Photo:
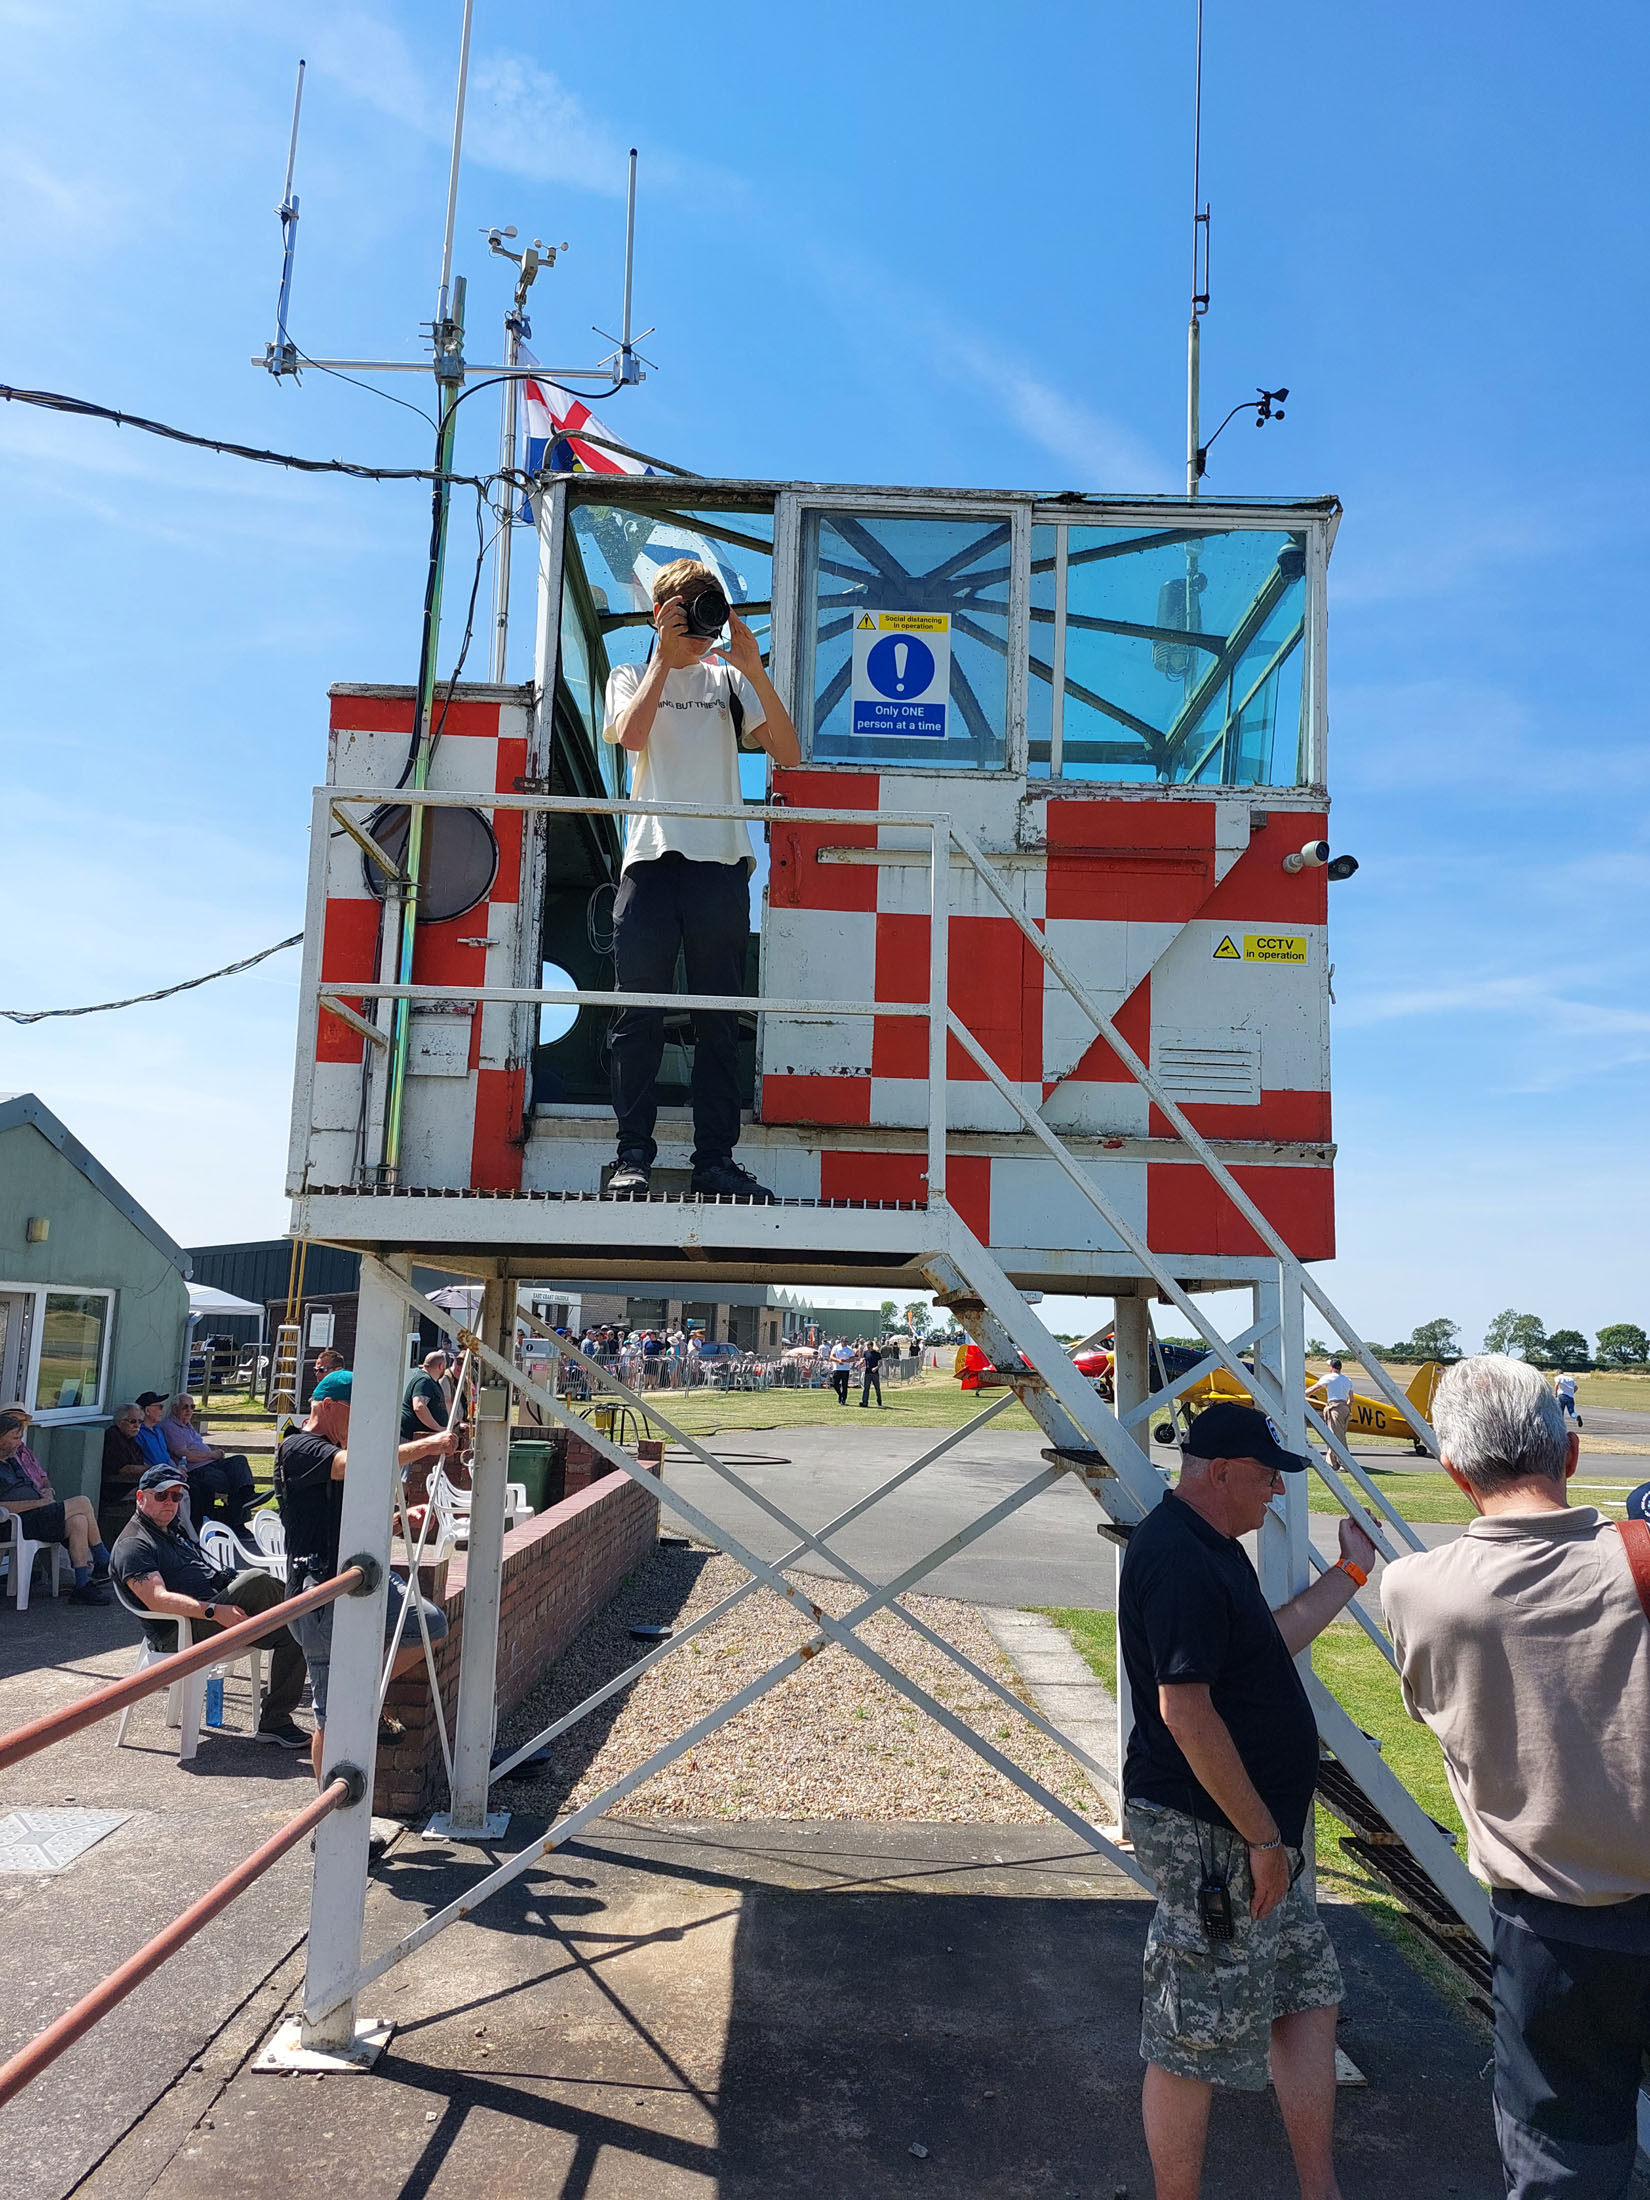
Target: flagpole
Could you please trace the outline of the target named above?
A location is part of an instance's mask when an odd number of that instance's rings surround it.
[[[511,478],[516,465],[516,429],[519,394],[518,383],[512,372],[501,388],[500,466],[503,518],[495,552],[492,655],[490,677],[498,686],[506,682],[507,642],[512,549],[517,490]],[[506,315],[506,368],[513,371],[519,364],[521,324],[517,310]]]

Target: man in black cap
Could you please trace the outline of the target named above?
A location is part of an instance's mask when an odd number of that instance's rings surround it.
[[[283,1600],[286,1588],[269,1574],[255,1567],[238,1570],[214,1567],[179,1510],[188,1482],[181,1470],[171,1465],[148,1467],[137,1484],[134,1513],[110,1553],[110,1574],[123,1592],[144,1609],[143,1630],[156,1649],[169,1653],[177,1648],[177,1619],[189,1619],[193,1641],[201,1641]],[[257,1643],[271,1652],[270,1678],[258,1729],[260,1737],[292,1750],[308,1747],[309,1740],[292,1718],[305,1682],[305,1661],[299,1645],[285,1626],[278,1626]]]
[[[1197,2200],[1214,2084],[1264,2091],[1270,2068],[1304,2200],[1340,2200],[1332,2156],[1336,2021],[1343,1988],[1336,1958],[1301,1872],[1319,1757],[1315,1717],[1293,1660],[1364,1585],[1375,1547],[1350,1519],[1340,1521],[1340,1563],[1273,1613],[1239,1538],[1260,1528],[1284,1475],[1306,1471],[1311,1461],[1284,1449],[1271,1419],[1253,1408],[1220,1403],[1199,1414],[1186,1435],[1178,1485],[1131,1535],[1119,1584],[1119,1639],[1136,1709],[1123,1778],[1126,1829],[1158,1895],[1145,1951],[1141,2054],[1147,2065],[1143,2111],[1158,2200]]]

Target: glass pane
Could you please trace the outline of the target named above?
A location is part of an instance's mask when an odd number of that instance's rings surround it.
[[[811,713],[811,754],[816,761],[1001,769],[1006,761],[1008,612],[1012,532],[1008,521],[840,514],[810,514],[805,537],[804,602],[813,604],[803,635],[802,693]]]
[[[1109,528],[1073,525],[1068,530],[1061,776],[1066,778],[1171,783],[1294,785],[1302,778],[1306,537],[1285,531]],[[1030,774],[1049,776],[1052,743],[1057,529],[1041,525],[1033,530],[1030,706]]]
[[[37,1393],[37,1410],[97,1406],[103,1337],[109,1301],[101,1294],[52,1291],[46,1297]]]

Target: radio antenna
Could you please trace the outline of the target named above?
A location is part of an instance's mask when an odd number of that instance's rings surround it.
[[[1187,497],[1197,498],[1203,465],[1200,431],[1200,321],[1210,302],[1209,267],[1209,239],[1210,209],[1201,196],[1201,93],[1203,50],[1203,0],[1196,0],[1193,136],[1193,198],[1191,294],[1187,344]]]
[[[300,205],[293,191],[296,155],[306,63],[299,58],[288,158],[282,202],[276,210],[281,223],[283,236],[283,261],[277,308],[277,330],[275,340],[267,346],[264,364],[275,377],[298,373],[297,349],[288,336],[287,324]]]

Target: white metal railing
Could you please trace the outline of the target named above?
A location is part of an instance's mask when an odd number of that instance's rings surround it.
[[[929,1204],[945,1205],[948,1126],[947,1037],[954,1037],[1030,1133],[1209,1346],[1209,1365],[1220,1365],[1281,1421],[1286,1402],[1260,1365],[1241,1362],[1239,1353],[1259,1332],[1253,1327],[1236,1340],[1226,1340],[1060,1138],[1027,1102],[948,1003],[951,862],[959,857],[1017,926],[1042,961],[1278,1262],[1280,1286],[1307,1298],[1430,1452],[1438,1454],[1433,1432],[1227,1166],[1026,911],[972,837],[945,812],[899,812],[777,803],[723,805],[444,790],[323,788],[316,791],[317,826],[330,816],[393,878],[400,878],[393,859],[347,810],[395,802],[552,815],[652,816],[864,827],[869,822],[925,833],[930,905],[929,980],[927,1001],[901,1002],[479,985],[403,985],[380,981],[316,981],[316,1004],[383,1046],[388,1035],[349,1007],[350,1001],[437,1002],[458,999],[515,1006],[629,1007],[772,1014],[808,1022],[863,1017],[925,1018],[929,1027],[927,1170]],[[1383,1556],[1396,1556],[1377,1519],[1409,1549],[1421,1548],[1421,1539],[1318,1414],[1308,1406],[1309,1423],[1329,1449],[1319,1472],[1338,1501],[1372,1537]]]

